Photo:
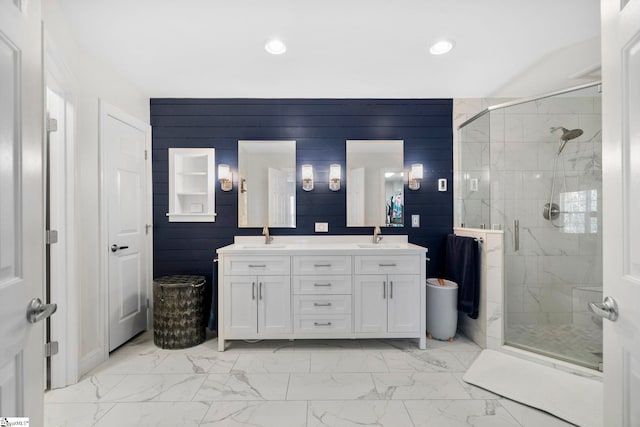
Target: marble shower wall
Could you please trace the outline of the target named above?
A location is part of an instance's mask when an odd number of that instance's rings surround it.
[[[507,324],[567,324],[573,321],[574,287],[602,287],[601,182],[601,105],[599,96],[571,96],[567,94],[493,110],[460,132],[454,133],[456,139],[464,137],[466,141],[455,146],[463,152],[456,153],[455,226],[464,223],[468,227],[499,224],[505,232],[505,295]],[[562,132],[550,132],[550,127],[583,128],[583,135],[568,142],[558,160],[554,202],[559,203],[558,193],[574,199],[573,208],[582,211],[571,215],[563,214],[552,224],[542,217],[543,206],[548,201],[552,183],[554,161]],[[477,100],[454,100],[454,126],[458,125],[487,106],[499,104],[505,100]],[[520,251],[513,251],[513,219],[520,220]],[[478,191],[470,191],[469,179],[478,178]],[[585,197],[592,211],[581,209]],[[570,207],[564,204],[560,210],[566,210]]]

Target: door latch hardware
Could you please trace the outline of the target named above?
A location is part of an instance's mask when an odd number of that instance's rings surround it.
[[[46,244],[50,245],[58,242],[58,231],[56,230],[46,230],[45,238]]]
[[[59,353],[59,344],[57,341],[53,341],[45,344],[45,357],[50,357]]]

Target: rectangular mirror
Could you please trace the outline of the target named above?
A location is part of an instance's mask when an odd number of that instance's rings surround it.
[[[296,141],[238,141],[238,227],[275,227],[296,228]]]
[[[347,227],[371,226],[402,227],[404,223],[404,185],[403,140],[347,140],[346,144],[347,154]]]

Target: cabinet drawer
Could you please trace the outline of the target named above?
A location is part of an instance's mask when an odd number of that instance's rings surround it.
[[[328,295],[324,296],[318,295],[296,295],[294,298],[294,314],[314,315],[321,314],[347,314],[351,313],[351,295]]]
[[[351,256],[337,256],[316,255],[312,256],[293,256],[293,270],[294,274],[332,274],[351,274]]]
[[[252,274],[261,275],[288,275],[290,272],[290,256],[231,256],[224,258],[224,264],[223,266],[225,275],[248,275]]]
[[[395,256],[354,256],[355,270],[355,274],[418,274],[420,271],[420,257],[417,255],[399,255]]]
[[[327,276],[316,275],[312,276],[294,276],[293,281],[294,294],[320,294],[324,295],[329,294],[351,294],[352,292],[351,275],[333,276]]]
[[[314,316],[302,315],[296,315],[294,318],[294,333],[328,335],[340,333],[350,333],[352,330],[350,313],[343,315],[318,315]]]

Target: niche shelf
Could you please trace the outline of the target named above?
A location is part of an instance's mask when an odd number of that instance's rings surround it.
[[[215,150],[211,148],[169,148],[168,152],[169,158],[169,211],[167,215],[170,222],[215,222],[215,178],[214,174]]]

